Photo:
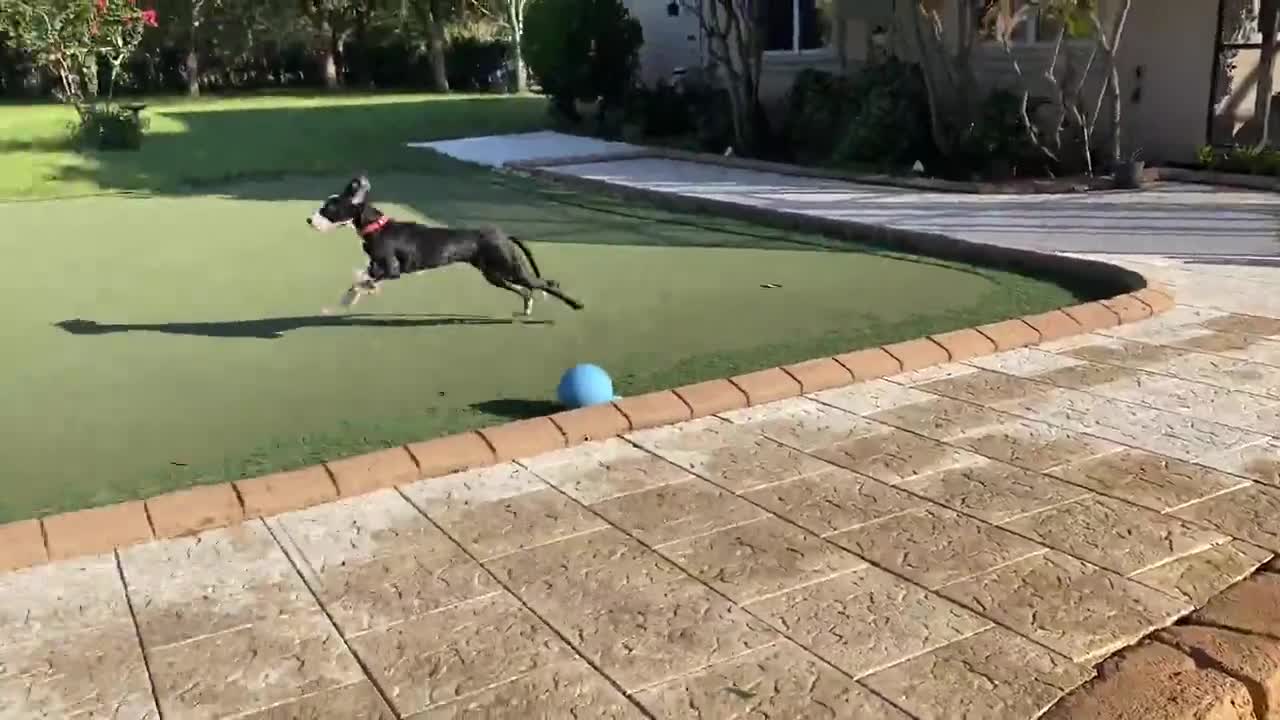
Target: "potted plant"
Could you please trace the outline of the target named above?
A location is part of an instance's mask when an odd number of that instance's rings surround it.
[[[1145,162],[1141,157],[1141,148],[1136,148],[1128,157],[1117,164],[1113,171],[1113,175],[1116,187],[1120,189],[1141,189],[1145,183]]]

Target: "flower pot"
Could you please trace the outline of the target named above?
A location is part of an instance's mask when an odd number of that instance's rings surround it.
[[[1116,187],[1122,189],[1139,189],[1145,184],[1145,161],[1139,160],[1130,160],[1119,164],[1115,169],[1114,176]]]

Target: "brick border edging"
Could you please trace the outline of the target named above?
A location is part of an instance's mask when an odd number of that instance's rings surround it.
[[[1213,597],[1205,605],[1173,625],[1159,630],[1101,662],[1096,677],[1065,695],[1041,716],[1042,720],[1146,720],[1156,708],[1161,718],[1188,720],[1251,720],[1280,717],[1280,560],[1274,558],[1251,575]]]
[[[1141,274],[1096,260],[981,244],[939,234],[908,231],[631,188],[580,178],[585,185],[663,205],[708,210],[772,226],[879,244],[895,250],[1075,281],[1110,281],[1115,295],[1047,312],[640,395],[605,404],[516,421],[260,477],[188,488],[151,497],[0,525],[0,572],[105,552],[150,540],[184,536],[412,482],[556,450],[583,443],[932,366],[1026,346],[1145,319],[1174,307],[1172,290],[1150,286]],[[570,177],[535,169],[560,181]]]

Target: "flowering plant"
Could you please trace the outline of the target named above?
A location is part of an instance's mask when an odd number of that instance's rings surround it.
[[[137,8],[136,0],[10,0],[0,18],[0,30],[8,34],[19,47],[31,53],[36,61],[53,72],[59,78],[61,99],[83,109],[86,80],[93,77],[99,55],[111,64],[113,78],[123,63],[141,42],[145,28],[157,26],[156,11]],[[111,103],[111,90],[109,86],[106,101]]]

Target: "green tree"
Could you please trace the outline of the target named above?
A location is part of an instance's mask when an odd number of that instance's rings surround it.
[[[749,0],[679,0],[683,9],[698,18],[701,32],[707,43],[708,52],[715,70],[722,74],[730,101],[734,143],[739,150],[748,154],[759,148],[769,133],[767,119],[760,101],[760,82],[763,66],[763,25],[768,4]]]
[[[425,33],[432,74],[433,90],[445,93],[450,91],[447,71],[445,25],[459,14],[460,8],[459,0],[410,0],[415,14]]]
[[[526,61],[523,46],[523,40],[525,33],[525,20],[531,0],[469,0],[473,11],[490,19],[506,30],[511,42],[512,61],[516,78],[516,92],[528,92]]]
[[[0,14],[0,31],[10,37],[16,46],[30,53],[39,64],[53,73],[60,82],[59,98],[83,111],[86,98],[96,96],[97,57],[105,57],[112,69],[112,79],[117,75],[122,64],[140,44],[145,30],[157,24],[155,11],[138,9],[134,0],[9,0]],[[111,104],[113,85],[108,85],[106,102]]]

